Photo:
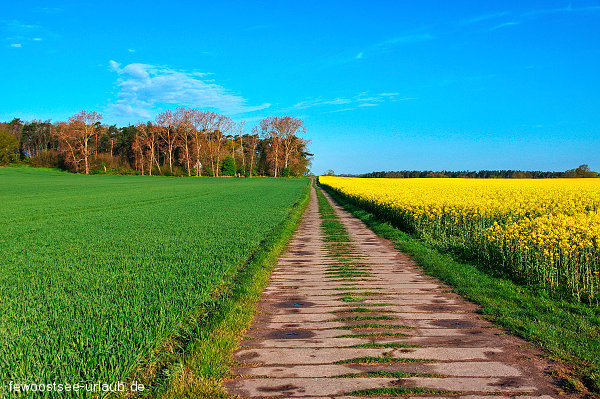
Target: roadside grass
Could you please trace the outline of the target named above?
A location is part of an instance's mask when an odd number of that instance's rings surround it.
[[[396,319],[395,317],[387,316],[378,316],[375,315],[371,316],[352,316],[339,318],[334,320],[335,321],[357,321],[376,320],[392,320]]]
[[[229,397],[222,386],[222,380],[229,375],[230,368],[234,363],[232,355],[253,318],[258,303],[279,255],[285,247],[295,231],[309,202],[309,185],[306,186],[300,200],[292,208],[287,218],[271,232],[237,275],[232,283],[223,289],[211,304],[199,316],[199,320],[195,324],[190,338],[173,353],[170,345],[164,345],[159,353],[154,354],[155,361],[143,365],[130,376],[129,381],[145,381],[151,388],[144,396],[164,399],[175,398],[195,398],[216,399]],[[169,340],[177,341],[176,335]]]
[[[355,308],[350,308],[342,310],[336,311],[333,313],[390,313],[394,312],[392,310],[382,309],[373,308],[361,307],[353,307]]]
[[[419,345],[399,343],[390,342],[392,343],[388,343],[368,342],[370,343],[365,343],[348,346],[345,347],[348,348],[411,348],[422,347]]]
[[[392,387],[390,388],[377,388],[362,390],[357,390],[346,394],[352,396],[387,396],[385,397],[394,396],[423,395],[427,394],[432,395],[455,395],[459,393],[455,392],[442,390],[435,390],[424,388],[417,387],[413,388],[397,387]]]
[[[426,243],[412,235],[402,231],[389,223],[358,207],[326,187],[321,186],[342,206],[353,215],[361,220],[372,230],[381,237],[391,240],[397,248],[406,253],[427,273],[447,284],[457,293],[481,306],[480,314],[511,332],[540,346],[553,356],[567,362],[570,369],[565,371],[564,382],[584,387],[595,393],[600,393],[600,310],[598,306],[576,303],[565,297],[548,293],[548,291],[538,287],[521,285],[509,279],[490,274],[485,266],[469,262],[454,254],[445,252],[440,248]]]
[[[375,333],[369,333],[347,334],[336,337],[339,338],[366,338],[387,337],[409,337],[412,335],[403,333],[385,332],[377,332]]]
[[[409,372],[404,372],[400,371],[392,372],[381,370],[373,371],[358,373],[344,374],[334,378],[399,378],[422,377],[439,378],[445,378],[446,376],[438,374],[427,373]]]
[[[436,360],[426,359],[402,358],[396,358],[389,356],[367,356],[363,357],[359,357],[350,359],[341,360],[334,363],[337,364],[399,364],[414,363],[437,362]]]
[[[356,324],[352,325],[335,327],[335,329],[346,329],[350,330],[361,329],[413,329],[414,327],[398,324],[395,325],[391,324],[369,323],[364,323],[360,324]]]

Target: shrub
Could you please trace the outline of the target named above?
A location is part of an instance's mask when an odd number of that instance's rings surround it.
[[[232,157],[226,157],[222,164],[221,170],[221,174],[224,176],[233,176],[236,174],[236,170],[235,163]]]
[[[5,165],[19,160],[19,143],[17,139],[12,135],[4,130],[0,130],[0,165]]]

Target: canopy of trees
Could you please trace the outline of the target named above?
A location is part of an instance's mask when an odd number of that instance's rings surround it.
[[[4,165],[16,161],[19,157],[19,144],[17,139],[7,131],[0,129],[0,165]]]
[[[589,170],[588,165],[582,165],[577,168],[568,170],[564,172],[525,171],[515,170],[492,170],[470,171],[419,171],[415,170],[370,172],[365,174],[353,175],[352,176],[368,178],[441,178],[445,177],[450,178],[543,178],[598,177],[598,173]]]
[[[14,144],[16,157],[29,162],[35,166],[58,167],[81,173],[124,173],[201,176],[205,175],[214,176],[298,176],[307,174],[311,155],[307,150],[309,141],[299,136],[307,131],[301,119],[286,116],[265,118],[248,133],[244,122],[235,122],[229,117],[214,112],[188,108],[179,108],[174,111],[169,110],[159,113],[155,120],[119,128],[102,124],[102,114],[83,111],[62,122],[38,121],[24,122],[19,119],[0,124],[0,140],[5,136]]]

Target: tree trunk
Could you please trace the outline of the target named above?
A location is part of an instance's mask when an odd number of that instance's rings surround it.
[[[83,153],[84,158],[85,170],[85,174],[89,174],[88,154],[88,140],[86,139],[84,139],[84,155]]]
[[[186,161],[188,173],[188,176],[191,176],[190,157],[189,146],[187,140],[187,138],[185,144],[186,157]]]

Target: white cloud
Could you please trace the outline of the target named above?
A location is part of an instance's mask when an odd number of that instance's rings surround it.
[[[10,44],[10,47],[17,48],[21,48],[22,46],[22,44],[18,43],[17,43]]]
[[[178,70],[165,66],[136,63],[129,64],[123,67],[117,61],[109,60],[109,69],[118,74],[117,86],[119,90],[114,103],[109,106],[108,113],[123,118],[131,118],[147,119],[162,106],[187,106],[205,109],[212,109],[229,114],[236,114],[256,111],[271,107],[268,103],[255,106],[248,105],[247,100],[206,78],[211,74]]]
[[[571,3],[568,6],[560,8],[541,9],[533,10],[522,15],[525,16],[535,16],[543,14],[565,13],[575,12],[596,11],[600,11],[600,5],[593,6],[577,7],[574,8]]]
[[[17,44],[35,41],[38,42],[43,40],[42,38],[48,39],[57,37],[57,35],[42,26],[33,24],[24,23],[18,20],[0,20],[0,31],[5,35],[1,40],[7,42]],[[16,48],[20,46],[12,46]]]
[[[373,107],[389,101],[401,101],[412,100],[416,99],[412,97],[398,98],[399,93],[395,92],[386,92],[375,95],[370,95],[366,92],[362,92],[352,97],[338,97],[331,99],[325,99],[321,98],[305,100],[297,103],[292,107],[282,111],[305,109],[315,107],[333,107],[341,105],[346,106],[343,108],[326,112],[340,112],[355,109],[358,107]]]
[[[383,47],[388,47],[396,45],[404,44],[408,44],[421,42],[428,41],[435,39],[435,37],[428,33],[414,33],[416,34],[411,34],[395,37],[381,42],[376,46]]]
[[[327,112],[329,113],[346,112],[347,111],[355,110],[357,108],[345,108],[341,109],[331,111]]]
[[[135,52],[135,49],[128,49],[128,52],[133,53]]]
[[[358,59],[362,59],[364,55],[364,53],[363,52],[359,52],[356,56],[355,58]]]
[[[520,22],[514,21],[509,21],[511,22],[506,22],[495,26],[489,29],[492,31],[506,27],[513,26],[520,24]]]

